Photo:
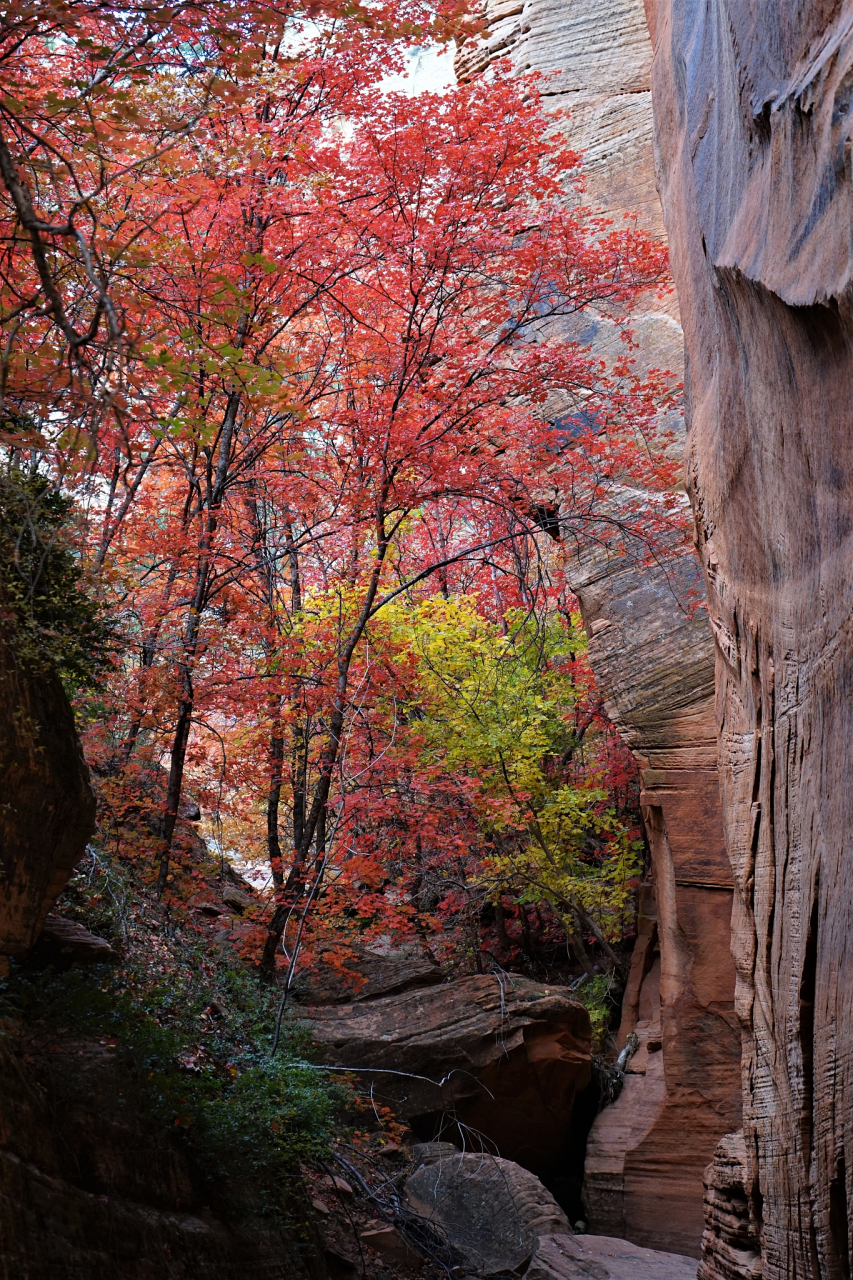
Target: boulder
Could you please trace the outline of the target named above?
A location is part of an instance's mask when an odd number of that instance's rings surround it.
[[[513,1162],[481,1153],[440,1152],[438,1158],[429,1158],[428,1148],[420,1148],[425,1163],[405,1181],[405,1196],[410,1208],[442,1231],[452,1248],[465,1257],[470,1267],[482,1275],[513,1271],[522,1274],[535,1251],[539,1236],[564,1234],[570,1231],[568,1220],[553,1198],[534,1175]]]
[[[405,1182],[405,1197],[410,1209],[439,1229],[457,1255],[462,1257],[472,1273],[483,1277],[514,1274],[536,1280],[696,1280],[695,1259],[646,1249],[612,1238],[572,1234],[564,1213],[534,1175],[512,1162],[483,1154],[459,1153],[438,1142],[415,1148],[415,1162],[421,1166]]]
[[[530,1169],[545,1169],[559,1154],[568,1136],[574,1097],[590,1080],[590,1026],[587,1011],[566,989],[545,986],[513,975],[459,977],[446,983],[371,1000],[310,1009],[310,1025],[322,1061],[354,1069],[373,1090],[374,1099],[392,1107],[425,1140],[444,1134],[467,1146],[478,1141]]]
[[[407,1266],[421,1266],[424,1259],[411,1248],[398,1230],[392,1224],[378,1223],[369,1227],[359,1235],[360,1242],[387,1257],[390,1262],[397,1262]]]
[[[690,1257],[639,1247],[621,1239],[591,1235],[571,1236],[562,1235],[541,1237],[523,1280],[696,1280],[696,1261]]]
[[[77,922],[49,912],[38,943],[38,949],[44,959],[66,966],[75,964],[86,965],[118,961],[119,956],[108,941],[90,932]]]
[[[647,0],[654,52],[652,78],[659,179],[688,357],[688,482],[716,647],[716,710],[726,841],[734,876],[733,929],[738,1011],[743,1031],[744,1135],[753,1163],[748,1198],[761,1201],[761,1247],[765,1280],[850,1276],[853,1247],[853,897],[851,890],[853,807],[853,453],[851,441],[853,390],[853,173],[851,169],[853,46],[850,5],[840,1],[756,3],[751,0]]]

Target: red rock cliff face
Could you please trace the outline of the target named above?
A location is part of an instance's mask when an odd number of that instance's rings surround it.
[[[601,1113],[590,1131],[583,1192],[591,1231],[624,1236],[636,1243],[698,1256],[702,1231],[702,1174],[722,1134],[740,1124],[740,1037],[733,1005],[733,970],[730,951],[731,874],[724,846],[716,765],[712,648],[706,615],[677,608],[676,597],[686,598],[698,571],[694,561],[681,561],[674,578],[592,554],[578,566],[573,576],[590,636],[589,654],[611,718],[634,752],[643,774],[642,808],[652,855],[652,883],[642,892],[638,937],[623,1006],[620,1046],[633,1031],[641,1046],[629,1064],[624,1088],[616,1102]]]
[[[717,710],[727,842],[735,879],[734,929],[738,1011],[746,1036],[743,1079],[748,1192],[762,1247],[764,1280],[840,1280],[851,1275],[853,1201],[853,790],[850,779],[853,744],[853,351],[853,179],[851,175],[853,84],[853,5],[836,0],[660,0],[647,6],[655,51],[652,75],[660,183],[684,329],[689,373],[688,477],[717,647]]]

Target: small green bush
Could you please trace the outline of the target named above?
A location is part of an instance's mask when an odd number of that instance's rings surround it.
[[[73,502],[38,471],[26,471],[8,460],[0,469],[0,617],[7,640],[11,635],[16,659],[37,670],[52,667],[58,672],[70,695],[96,685],[109,659],[112,640],[106,613],[84,588],[81,563],[72,546]]]

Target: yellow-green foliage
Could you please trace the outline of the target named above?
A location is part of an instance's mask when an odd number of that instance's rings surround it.
[[[576,674],[584,647],[583,632],[556,616],[544,624],[516,610],[505,617],[505,630],[483,617],[472,597],[433,598],[412,609],[396,608],[388,618],[396,640],[417,655],[418,714],[423,715],[424,752],[432,768],[461,773],[474,780],[480,819],[492,848],[481,875],[492,900],[509,891],[518,902],[549,902],[573,935],[579,927],[587,934],[594,924],[609,941],[624,936],[631,912],[631,882],[640,870],[639,846],[608,801],[595,766],[594,732],[583,745],[575,723],[575,709],[587,690]]]

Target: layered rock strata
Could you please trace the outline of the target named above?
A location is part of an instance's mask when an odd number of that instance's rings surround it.
[[[853,8],[846,2],[756,4],[741,0],[648,0],[649,21],[655,47],[652,77],[660,182],[689,360],[689,446],[687,471],[717,648],[717,712],[727,845],[734,872],[737,1010],[745,1031],[744,1125],[749,1197],[758,1209],[764,1277],[770,1280],[848,1277],[853,1256],[853,901],[851,890],[853,691],[853,463],[851,405],[853,386],[853,176]]]
[[[0,1039],[0,1280],[221,1280],[328,1280],[321,1244],[296,1178],[281,1190],[293,1221],[308,1224],[290,1238],[273,1219],[255,1217],[258,1188],[216,1184],[188,1156],[187,1144],[161,1122],[158,1130],[136,1110],[133,1081],[104,1044],[77,1041],[18,1046],[11,1034]]]
[[[692,559],[673,560],[666,573],[643,570],[592,551],[578,563],[573,579],[590,637],[589,653],[612,720],[631,747],[641,769],[643,814],[651,851],[652,883],[641,892],[637,940],[623,1006],[619,1046],[634,1032],[640,1047],[629,1061],[622,1095],[594,1122],[588,1144],[583,1195],[591,1231],[623,1236],[639,1244],[698,1256],[703,1225],[702,1174],[721,1135],[740,1123],[740,1038],[733,1006],[734,977],[730,953],[731,875],[724,845],[716,767],[712,646],[705,613],[690,608],[698,568]]]
[[[762,1272],[759,1235],[754,1204],[750,1202],[751,1172],[742,1131],[724,1137],[718,1145],[704,1176],[705,1196],[705,1229],[702,1242],[702,1257],[696,1280],[760,1280]]]
[[[716,764],[713,640],[704,614],[693,606],[703,584],[694,558],[676,558],[666,572],[596,552],[584,556],[572,567],[572,581],[582,606],[592,665],[612,719],[635,753],[643,775],[643,808],[652,856],[652,879],[643,892],[638,940],[625,1002],[620,1044],[635,1032],[640,1042],[619,1101],[600,1115],[590,1134],[585,1175],[585,1203],[591,1230],[698,1256],[702,1227],[702,1174],[720,1137],[740,1124],[739,1037],[733,1010],[734,973],[728,947],[733,884],[724,846]],[[660,203],[655,191],[650,74],[652,51],[641,0],[486,0],[486,37],[463,46],[456,61],[459,75],[477,74],[495,57],[508,56],[517,70],[542,72],[547,103],[570,114],[558,124],[570,145],[584,154],[585,202],[616,217],[636,210],[641,226],[663,235]],[[633,322],[640,366],[682,369],[682,342],[675,300],[644,299]],[[596,318],[583,335],[606,358],[613,331]]]
[[[559,1156],[568,1138],[575,1095],[589,1084],[591,1070],[589,1017],[585,1008],[564,989],[542,985],[514,975],[459,978],[444,984],[350,1004],[310,1008],[311,1030],[323,1061],[356,1070],[371,1087],[373,1098],[393,1107],[421,1138],[447,1137],[468,1148],[482,1144],[534,1171],[547,1168]]]

